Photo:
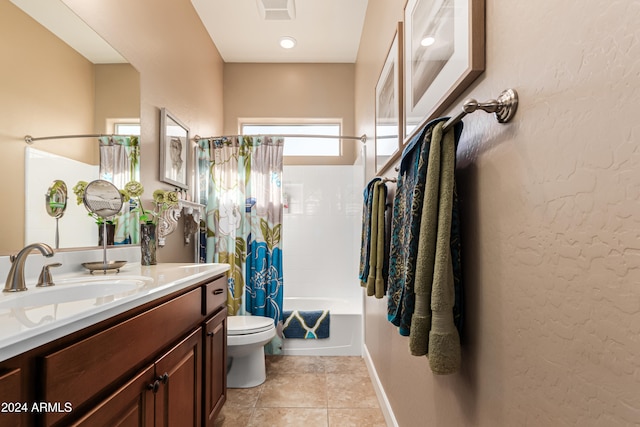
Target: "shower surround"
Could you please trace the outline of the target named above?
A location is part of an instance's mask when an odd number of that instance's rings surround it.
[[[285,201],[283,228],[284,280],[285,310],[298,309],[298,306],[287,307],[287,301],[305,301],[304,309],[320,310],[336,308],[322,305],[325,300],[339,300],[341,309],[335,320],[333,314],[329,340],[318,340],[313,344],[305,342],[311,340],[285,340],[284,350],[286,354],[323,355],[361,355],[362,328],[362,292],[358,279],[359,251],[361,229],[363,166],[290,166],[285,165],[283,171],[283,190]],[[346,331],[357,339],[338,340],[339,333]]]

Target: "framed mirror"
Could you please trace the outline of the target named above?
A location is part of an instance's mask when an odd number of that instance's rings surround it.
[[[160,169],[160,180],[177,187],[188,190],[187,172],[189,155],[189,128],[185,125],[165,108],[161,108],[161,112]]]

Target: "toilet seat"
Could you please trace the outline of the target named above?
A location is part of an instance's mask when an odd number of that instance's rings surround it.
[[[262,332],[268,331],[274,327],[273,319],[261,316],[229,316],[227,319],[227,335],[231,336],[256,334]]]

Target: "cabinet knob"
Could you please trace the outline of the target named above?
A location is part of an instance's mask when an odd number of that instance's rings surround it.
[[[155,381],[147,385],[147,389],[153,391],[154,395],[158,391],[160,384],[158,380]]]
[[[212,331],[210,331],[205,334],[209,337],[212,337],[216,334]]]
[[[167,384],[168,380],[169,380],[169,376],[167,372],[166,372],[162,375],[157,377],[157,380],[162,382],[163,384]]]

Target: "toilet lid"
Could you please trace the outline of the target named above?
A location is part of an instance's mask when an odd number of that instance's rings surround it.
[[[274,327],[273,319],[261,316],[229,316],[227,319],[227,335],[244,335],[257,333],[269,330]]]

